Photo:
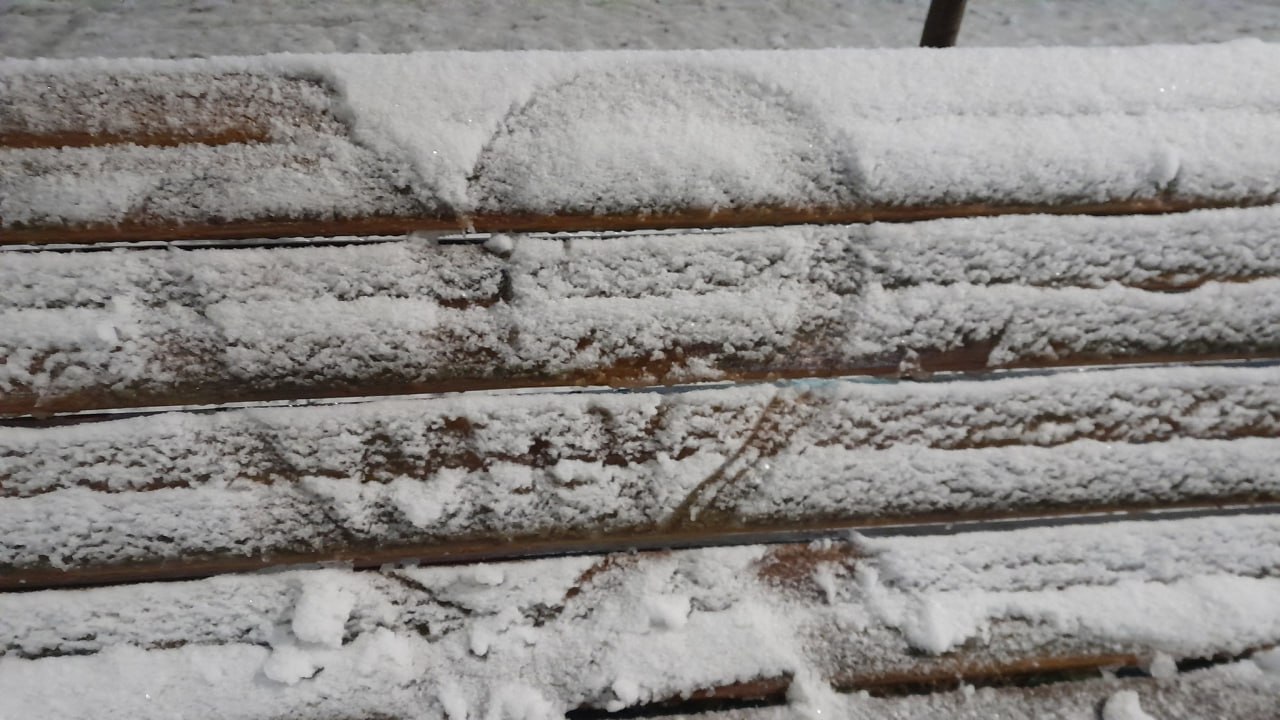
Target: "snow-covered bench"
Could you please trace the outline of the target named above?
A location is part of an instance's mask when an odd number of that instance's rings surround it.
[[[1280,311],[1279,47],[1251,43],[1202,47],[921,51],[426,54],[403,56],[280,56],[189,61],[0,61],[0,717],[536,717],[621,710],[653,715],[719,709],[741,716],[1078,716],[1192,712],[1244,719],[1274,715],[1280,635]]]

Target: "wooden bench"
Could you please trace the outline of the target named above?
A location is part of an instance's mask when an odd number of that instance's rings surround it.
[[[700,712],[736,717],[1128,716],[1274,718],[1280,659],[1280,395],[1280,91],[1272,76],[1280,48],[1239,44],[1183,48],[356,56],[290,56],[192,61],[0,61],[0,717],[404,718],[653,716]]]

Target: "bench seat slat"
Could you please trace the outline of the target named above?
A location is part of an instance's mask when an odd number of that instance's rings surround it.
[[[353,225],[395,227],[544,230],[667,227],[694,222],[724,224],[907,219],[1052,208],[1062,212],[1130,213],[1275,202],[1280,196],[1275,153],[1267,141],[1280,131],[1280,101],[1262,69],[1277,63],[1273,46],[1176,49],[991,49],[954,53],[944,65],[925,57],[835,50],[779,55],[775,53],[465,54],[281,57],[170,62],[6,62],[0,66],[0,87],[9,102],[0,124],[17,132],[0,151],[0,243],[48,242],[59,229],[78,241],[207,238],[217,232],[352,233]],[[38,130],[81,144],[122,139],[169,145],[171,128],[188,128],[192,140],[259,139],[267,127],[270,143],[306,157],[308,133],[340,137],[379,160],[368,163],[353,151],[337,156],[331,169],[309,176],[319,186],[339,172],[361,188],[395,187],[401,193],[363,193],[360,212],[336,212],[325,193],[308,193],[300,181],[260,190],[288,202],[254,204],[230,192],[217,176],[208,188],[192,187],[180,203],[157,203],[154,189],[191,181],[187,168],[210,155],[199,143],[143,148],[173,160],[142,165],[148,183],[121,184],[78,159],[101,152],[126,158],[140,154],[132,145],[21,149]],[[243,184],[288,173],[290,164],[278,158],[272,168],[226,167]],[[117,205],[92,208],[93,190],[110,184]]]
[[[561,393],[402,400],[343,405],[167,414],[48,428],[10,428],[0,438],[0,561],[6,587],[187,576],[295,562],[347,559],[368,566],[400,558],[486,557],[621,544],[712,541],[718,536],[850,526],[1280,500],[1280,370],[1275,367],[1115,370],[971,382],[871,384],[851,381],[752,386],[670,393]]]
[[[0,272],[0,414],[387,394],[564,384],[644,385],[723,379],[933,370],[962,370],[1215,357],[1269,357],[1280,353],[1273,207],[1145,218],[1000,218],[897,226],[765,229],[714,234],[560,240],[518,236],[509,257],[489,256],[478,247],[396,243],[345,247],[119,252],[110,256],[73,253],[11,253]]]
[[[0,113],[0,148],[51,148],[122,144],[169,146],[196,143],[208,145],[283,140],[300,130],[340,133],[343,127],[333,115],[331,91],[314,81],[259,73],[202,74],[198,73],[122,73],[118,74],[38,72],[29,74],[0,75],[0,92],[6,101]]]
[[[1146,662],[1160,652],[1177,659],[1235,656],[1280,640],[1280,616],[1274,603],[1277,519],[1259,517],[1136,523],[808,545],[759,546],[539,560],[474,567],[410,568],[362,574],[334,569],[213,578],[205,581],[0,595],[6,644],[0,688],[21,709],[38,700],[48,679],[74,672],[83,689],[64,703],[96,703],[101,713],[128,709],[141,719],[168,713],[194,696],[221,716],[272,717],[301,711],[323,717],[340,709],[395,716],[406,701],[426,708],[456,700],[476,709],[501,700],[501,688],[519,676],[528,694],[559,712],[582,706],[621,708],[767,679],[884,690],[895,686]],[[163,690],[136,706],[130,693],[97,694],[108,678],[130,683],[163,678]],[[291,684],[291,692],[280,692],[271,683]]]

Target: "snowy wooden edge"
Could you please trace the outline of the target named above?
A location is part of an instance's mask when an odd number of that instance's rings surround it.
[[[1210,512],[1224,505],[1262,508],[1279,498],[1280,375],[1276,366],[1117,369],[973,381],[873,383],[843,380],[667,391],[500,394],[157,415],[35,428],[10,428],[0,435],[0,587],[11,589],[197,576],[306,562],[347,561],[364,568],[410,558],[442,562],[625,548],[747,542],[855,527],[903,532],[920,525],[1152,511]]]
[[[482,247],[438,246],[419,240],[354,246],[87,253],[16,253],[9,256],[0,293],[0,344],[11,358],[0,370],[0,417],[101,409],[446,392],[503,388],[600,385],[623,387],[816,376],[874,376],[1102,364],[1274,358],[1280,352],[1276,207],[1110,218],[1030,216],[942,220],[909,225],[816,226],[585,238],[495,235]]]
[[[223,143],[231,133],[290,144],[311,125],[382,156],[387,163],[350,163],[350,172],[391,174],[354,183],[367,195],[345,208],[304,192],[284,213],[244,198],[201,214],[107,213],[107,222],[24,223],[21,203],[12,202],[0,244],[397,233],[415,230],[492,232],[594,230],[910,220],[1022,212],[1133,214],[1270,203],[1278,197],[1272,169],[1256,155],[1236,151],[1251,137],[1265,136],[1278,101],[1258,69],[1277,53],[1273,45],[1091,50],[1058,48],[1037,50],[991,49],[953,53],[956,68],[927,53],[832,51],[789,53],[434,53],[399,56],[280,56],[183,61],[7,62],[0,66],[0,84],[15,98],[8,122],[21,132],[79,133],[81,141],[118,139],[165,145],[187,133]],[[482,145],[516,144],[499,152],[493,185],[516,183],[527,151],[554,157],[554,148],[498,136],[577,116],[571,106],[558,116],[555,106],[593,95],[595,86],[618,89],[629,113],[654,107],[627,94],[653,92],[695,115],[703,101],[711,104],[711,126],[721,127],[719,114],[763,103],[770,117],[758,119],[770,147],[761,160],[778,176],[754,191],[732,179],[711,197],[672,189],[592,206],[590,187],[555,200],[508,187],[489,199],[458,197],[455,185],[484,168]],[[896,128],[895,123],[930,123],[946,116],[976,122],[975,132],[993,136],[961,149],[921,147],[906,163],[912,170],[860,201],[859,176],[874,166],[897,166],[895,145],[919,142],[920,132]],[[1028,193],[1001,181],[1018,165],[1018,142],[1060,146],[1051,157],[1078,156],[1081,142],[1098,144],[1098,163],[1059,168],[1073,179],[1065,191],[1038,175]],[[938,182],[929,154],[973,156],[959,178],[988,174],[1000,191],[923,189]],[[1139,116],[1165,114],[1181,129],[1139,153],[1152,131]],[[794,167],[778,155],[813,153],[816,143],[833,157]],[[889,153],[853,172],[863,140]],[[1233,137],[1211,153],[1201,148],[1207,126]],[[725,166],[700,181],[714,186],[742,169]],[[245,105],[239,118],[214,102],[224,97]],[[416,204],[401,197],[417,172],[426,185],[412,189]],[[154,174],[167,163],[186,164],[179,154],[143,170]],[[853,175],[827,178],[827,160]],[[837,192],[803,187],[810,184],[847,186]],[[304,103],[286,101],[300,89]],[[677,164],[690,153],[668,153]]]
[[[431,718],[454,699],[475,706],[497,701],[498,685],[519,676],[557,714],[580,706],[615,710],[680,698],[760,698],[787,693],[793,705],[820,698],[834,687],[887,695],[959,684],[1017,682],[1020,676],[1062,676],[1110,666],[1140,667],[1166,679],[1176,675],[1175,660],[1240,658],[1280,640],[1280,619],[1274,607],[1277,519],[1211,518],[971,533],[938,538],[862,538],[854,541],[619,554],[439,568],[402,567],[369,574],[332,569],[245,576],[226,575],[202,581],[3,595],[0,622],[11,636],[6,676],[21,699],[21,685],[73,671],[90,691],[109,677],[134,687],[163,674],[165,693],[152,698],[157,713],[185,700],[173,690],[203,685],[201,696],[237,717],[273,716],[300,703],[323,716],[353,703],[352,692],[364,693],[363,711],[395,714],[402,702],[426,703]],[[255,673],[251,698],[231,699]],[[133,705],[132,697],[108,701]]]
[[[0,246],[89,245],[108,243],[205,240],[222,241],[305,237],[326,238],[378,235],[405,235],[416,232],[452,234],[487,233],[555,233],[737,228],[807,224],[906,223],[941,219],[991,217],[1007,215],[1083,215],[1087,216],[1154,215],[1216,209],[1261,207],[1276,204],[1280,196],[1268,196],[1232,201],[1168,196],[1111,201],[1106,203],[1018,204],[979,203],[927,206],[689,208],[674,212],[639,211],[621,214],[499,214],[293,218],[233,220],[206,223],[166,221],[161,218],[102,224],[0,228]]]

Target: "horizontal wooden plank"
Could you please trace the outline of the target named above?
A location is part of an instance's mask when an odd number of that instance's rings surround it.
[[[216,225],[247,218],[291,218],[321,220],[377,213],[431,213],[435,207],[410,196],[392,176],[406,171],[402,161],[385,158],[341,135],[300,130],[292,142],[207,145],[82,147],[61,149],[12,149],[0,151],[0,205],[4,227],[0,232],[5,244],[22,241],[22,228],[71,226],[79,224],[156,223],[171,227],[185,224]]]
[[[193,576],[303,562],[343,560],[365,567],[411,558],[445,561],[634,546],[735,542],[774,534],[884,525],[1280,501],[1280,369],[1275,366],[1119,370],[935,383],[814,382],[696,390],[685,392],[499,394],[307,407],[162,414],[77,425],[4,429],[0,445],[0,588]]]
[[[1280,196],[1261,196],[1247,199],[1226,201],[1205,198],[1165,197],[1093,203],[1027,204],[974,203],[926,206],[896,206],[689,208],[674,212],[519,214],[456,213],[440,208],[426,215],[361,215],[343,214],[296,218],[263,216],[249,219],[189,218],[178,221],[162,217],[126,218],[110,223],[19,225],[0,229],[0,245],[24,246],[198,240],[226,240],[373,235],[401,235],[417,232],[456,233],[488,233],[587,232],[735,228],[805,224],[901,223],[941,219],[991,217],[1007,215],[1075,215],[1098,216],[1165,214],[1202,210],[1257,207],[1275,204]]]
[[[48,132],[52,142],[168,141],[202,137],[215,142],[263,135],[306,157],[316,135],[348,138],[362,153],[316,156],[332,166],[310,174],[280,159],[270,168],[224,166],[207,186],[189,171],[210,152],[196,142],[176,147],[0,148],[0,242],[40,243],[65,230],[60,242],[306,233],[397,232],[409,229],[556,230],[918,219],[999,212],[1135,213],[1276,202],[1280,189],[1268,140],[1280,129],[1275,92],[1253,72],[1274,62],[1274,49],[1229,47],[1105,52],[1089,49],[972,51],[941,68],[923,56],[833,50],[807,53],[651,54],[640,60],[587,54],[528,55],[515,62],[502,54],[265,58],[173,62],[8,64],[0,77],[12,105],[7,122],[27,145],[33,133]],[[328,186],[334,173],[356,179],[341,208],[312,186]],[[1034,87],[1004,67],[1037,67]],[[1182,92],[1157,92],[1180,77]],[[227,193],[238,184],[254,187],[257,193]],[[183,193],[181,203],[164,195],[176,185]]]
[[[216,74],[134,73],[106,74],[87,72],[0,75],[0,94],[7,99],[0,111],[0,148],[37,148],[84,147],[117,144],[168,146],[195,143],[210,145],[268,141],[288,138],[299,130],[344,132],[333,114],[330,90],[312,80],[247,73]]]
[[[54,715],[92,704],[102,712],[159,718],[198,704],[236,717],[382,715],[394,717],[411,702],[419,716],[450,711],[487,712],[512,692],[557,714],[580,706],[619,710],[677,697],[768,694],[790,683],[792,705],[831,699],[829,685],[886,693],[943,682],[991,682],[1022,675],[1154,662],[1166,676],[1172,660],[1237,656],[1280,641],[1280,617],[1274,604],[1279,524],[1275,516],[974,533],[941,538],[864,539],[851,543],[708,549],[359,573],[334,569],[211,578],[205,581],[0,595],[6,673],[0,673],[0,689],[19,709],[48,700],[47,685],[74,673],[85,689],[52,707]]]
[[[108,408],[430,392],[563,384],[631,386],[709,380],[966,370],[1188,359],[1270,357],[1280,352],[1275,278],[1280,266],[1273,239],[1279,210],[1272,207],[1152,217],[1086,218],[1011,217],[890,225],[782,228],[716,233],[561,239],[503,236],[490,249],[412,242],[346,247],[171,252],[146,249],[124,254],[24,253],[8,255],[0,275],[0,414],[50,413]],[[1174,295],[1149,288],[1188,290]]]

